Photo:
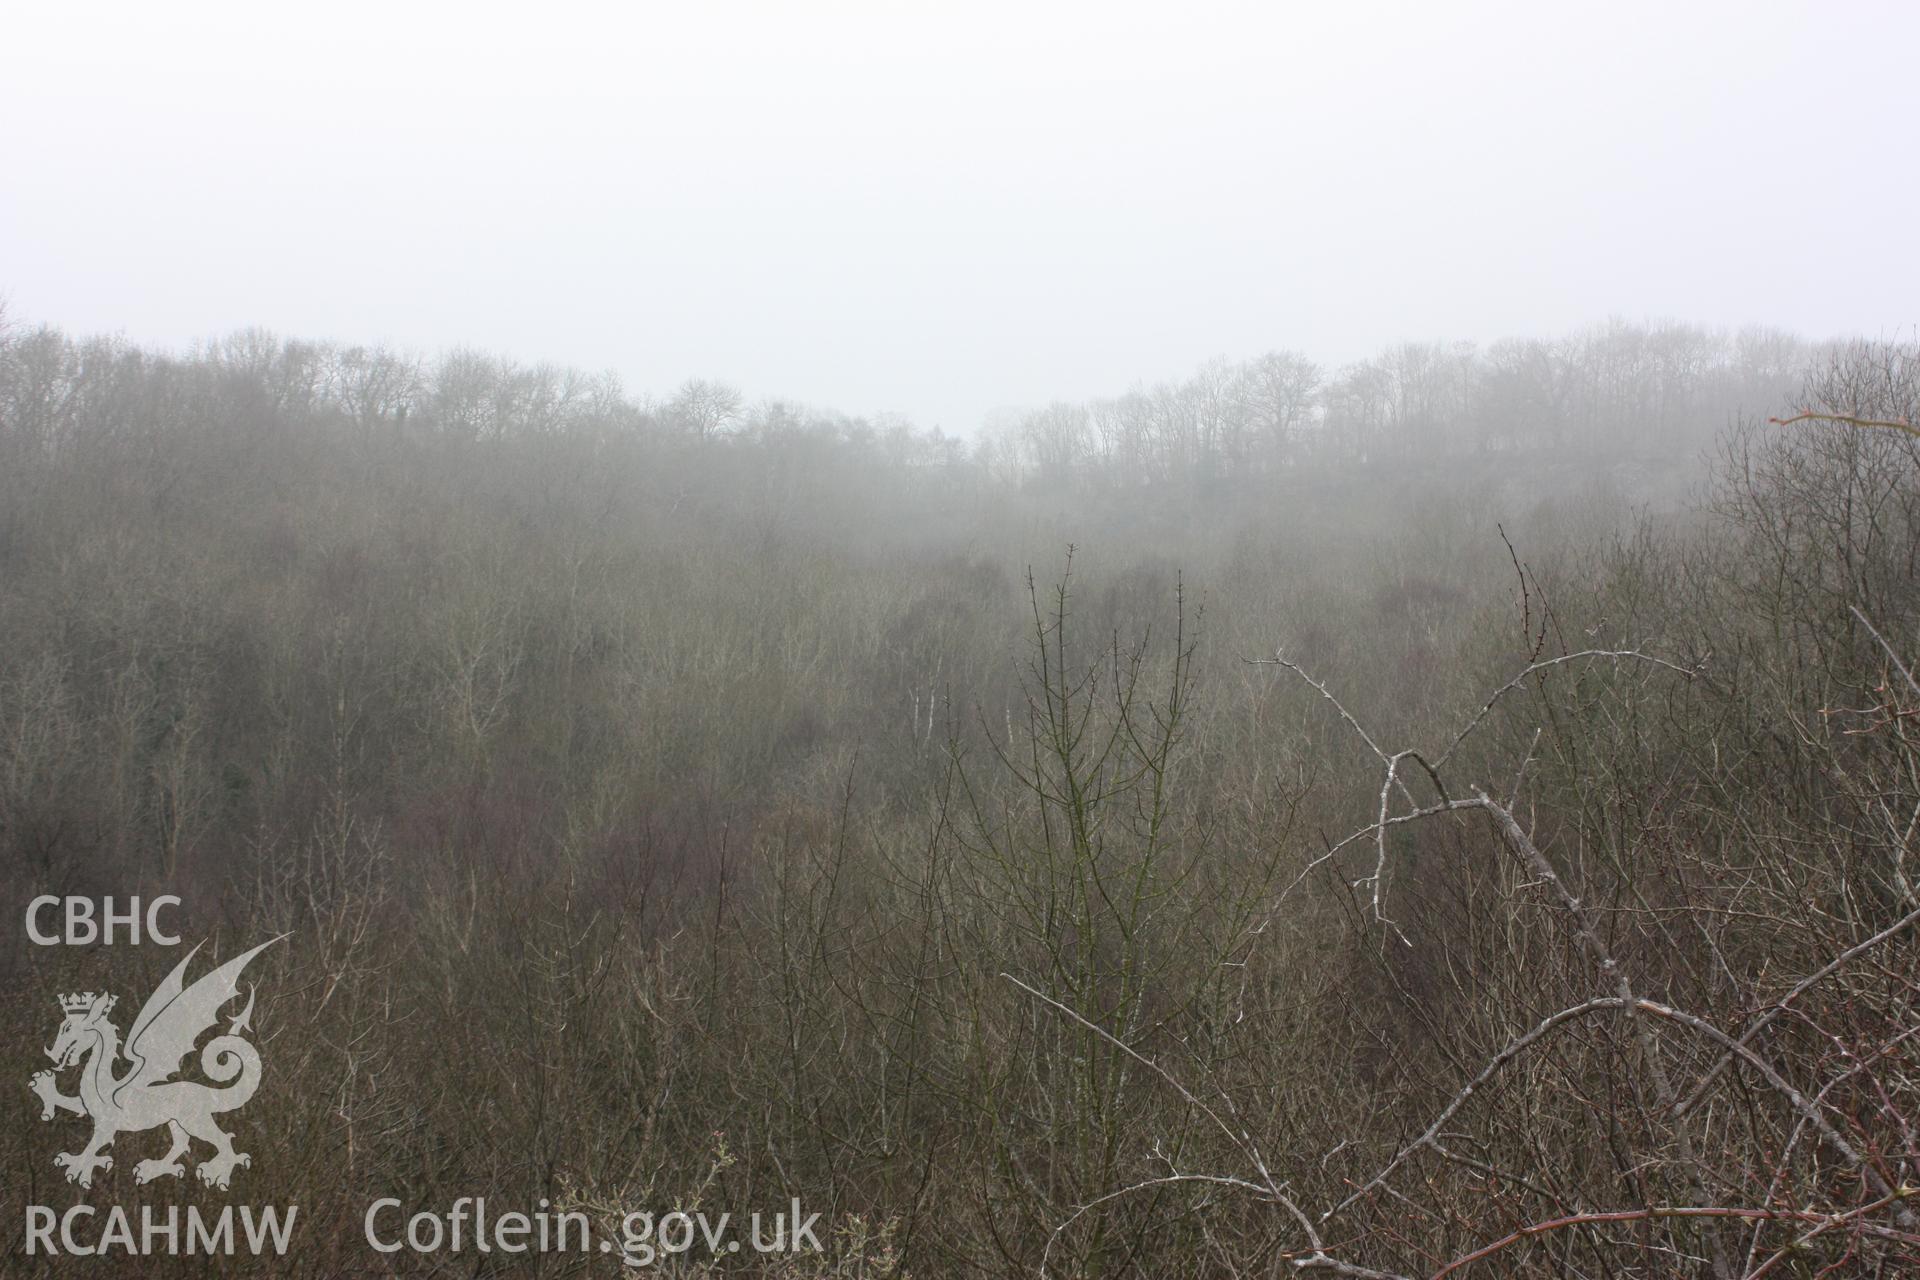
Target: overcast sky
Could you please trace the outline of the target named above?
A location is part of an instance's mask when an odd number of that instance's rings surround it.
[[[15,317],[176,346],[252,324],[299,336],[394,343],[429,352],[459,344],[618,372],[632,391],[662,393],[694,374],[853,413],[895,412],[964,432],[997,407],[1103,394],[1185,373],[1203,358],[1289,347],[1338,363],[1400,339],[1560,332],[1614,315],[1901,336],[1920,322],[1920,3],[1363,4],[700,3],[663,5],[7,4],[0,11],[0,290]]]

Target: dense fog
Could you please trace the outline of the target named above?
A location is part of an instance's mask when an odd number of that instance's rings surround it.
[[[786,3],[272,6],[190,3],[0,8],[0,819],[0,1276],[776,1280],[1531,1280],[1889,1280],[1920,1274],[1920,260],[1914,244],[1917,5],[1140,2]]]

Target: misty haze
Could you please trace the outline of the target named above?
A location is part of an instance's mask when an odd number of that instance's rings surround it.
[[[1865,1],[1824,6],[775,6],[324,9],[47,7],[1,13],[0,159],[0,1223],[5,1276],[1275,1277],[1897,1277],[1920,1263],[1920,255],[1914,244],[1917,10]]]

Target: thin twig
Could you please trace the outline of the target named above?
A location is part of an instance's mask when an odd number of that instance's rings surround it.
[[[1771,417],[1767,420],[1774,425],[1788,426],[1805,421],[1827,422],[1863,428],[1890,429],[1920,438],[1920,428],[1905,419],[1876,419],[1824,412],[1803,411],[1787,418]]]

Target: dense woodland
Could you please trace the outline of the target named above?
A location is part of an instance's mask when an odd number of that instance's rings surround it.
[[[19,1257],[19,1204],[73,1197],[51,1162],[69,1140],[27,1090],[68,989],[144,994],[179,958],[165,948],[32,948],[19,923],[31,894],[180,894],[187,934],[227,954],[290,931],[259,963],[263,1087],[236,1125],[255,1155],[243,1199],[301,1205],[303,1246],[282,1273],[329,1278],[369,1266],[360,1217],[370,1199],[574,1205],[610,1222],[631,1208],[808,1206],[834,1229],[828,1253],[784,1265],[690,1254],[660,1271],[808,1276],[1900,1276],[1920,1267],[1920,951],[1913,843],[1920,824],[1920,438],[1920,348],[1614,323],[1556,340],[1404,346],[1346,368],[1286,352],[1005,419],[975,439],[813,410],[695,380],[657,402],[577,371],[241,334],[181,356],[14,322],[0,335],[0,1163],[10,1274],[54,1274]],[[466,1256],[440,1274],[606,1274],[604,1258]],[[204,1263],[153,1259],[142,1275],[207,1274]]]

